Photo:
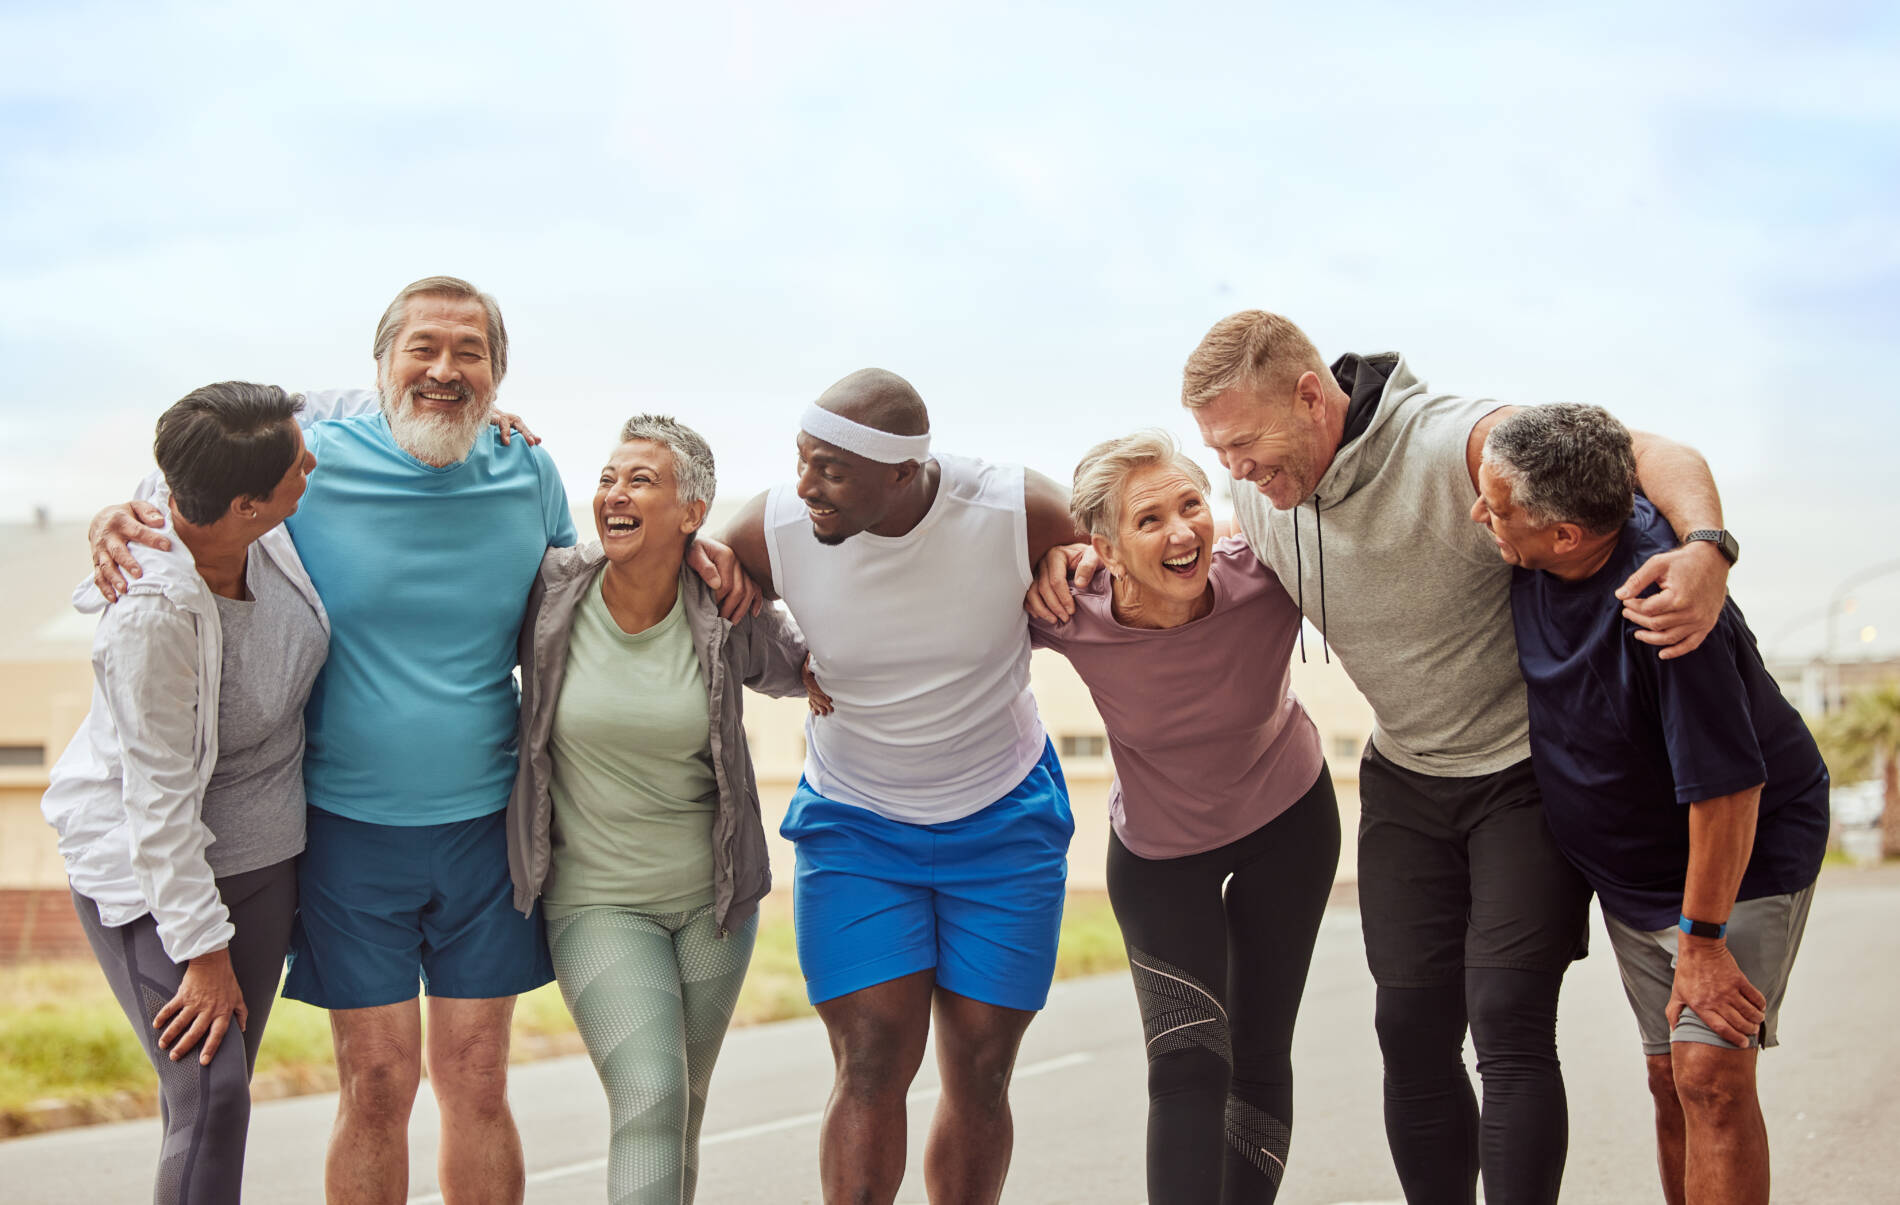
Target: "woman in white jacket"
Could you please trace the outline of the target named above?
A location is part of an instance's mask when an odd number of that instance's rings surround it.
[[[162,1202],[238,1201],[249,1112],[249,1076],[279,979],[296,906],[295,857],[303,850],[302,709],[328,648],[328,619],[281,522],[296,509],[314,465],[296,422],[300,399],[275,387],[229,382],[197,389],[166,411],[158,423],[154,451],[170,491],[154,500],[166,511],[170,549],[141,551],[142,574],[102,616],[93,643],[95,687],[90,715],[54,769],[42,809],[58,832],[78,914],[108,980],[159,1076],[166,1126],[154,1197]],[[89,582],[74,601],[89,611],[105,604]]]

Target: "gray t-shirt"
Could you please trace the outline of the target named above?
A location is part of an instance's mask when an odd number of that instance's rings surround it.
[[[220,877],[258,869],[298,855],[305,845],[305,798],[302,774],[304,742],[303,709],[315,678],[327,656],[328,639],[313,607],[266,553],[254,548],[247,560],[248,602],[216,597],[223,641],[218,716],[218,759],[204,795],[201,817],[216,838],[205,854],[213,874]]]

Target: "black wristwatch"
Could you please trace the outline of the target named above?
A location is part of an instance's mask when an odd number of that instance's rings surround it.
[[[1729,565],[1733,566],[1739,560],[1739,545],[1732,533],[1724,529],[1697,529],[1684,536],[1682,542],[1685,546],[1689,542],[1704,541],[1713,543]]]

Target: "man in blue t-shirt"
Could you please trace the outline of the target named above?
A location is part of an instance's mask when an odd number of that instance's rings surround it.
[[[1763,667],[1753,636],[1732,598],[1700,648],[1669,661],[1636,640],[1614,592],[1647,557],[1678,544],[1670,526],[1636,490],[1630,433],[1596,406],[1554,405],[1524,409],[1496,425],[1486,439],[1473,519],[1487,527],[1513,572],[1512,603],[1518,654],[1528,693],[1533,761],[1553,837],[1598,894],[1649,1065],[1665,1196],[1669,1202],[1767,1202],[1769,1147],[1754,1083],[1757,1051],[1775,1045],[1778,1011],[1801,939],[1828,832],[1827,772],[1811,735]],[[1687,537],[1713,539],[1732,561],[1737,548],[1726,532],[1697,532]]]
[[[441,1112],[442,1188],[450,1200],[522,1200],[523,1154],[505,1094],[509,1028],[515,996],[554,979],[540,916],[514,911],[503,824],[516,768],[516,644],[528,594],[546,549],[577,541],[563,487],[546,452],[490,428],[493,402],[507,365],[507,333],[494,299],[455,277],[430,277],[403,288],[380,319],[373,343],[378,391],[323,391],[306,397],[307,444],[321,465],[288,528],[332,622],[329,654],[306,707],[307,842],[299,873],[300,910],[283,994],[330,1010],[341,1092],[325,1173],[329,1200],[399,1202],[406,1198],[408,1121],[424,1056],[418,977],[428,988],[427,1064]],[[123,539],[142,539],[128,510],[107,529]],[[95,563],[119,553],[95,538]]]

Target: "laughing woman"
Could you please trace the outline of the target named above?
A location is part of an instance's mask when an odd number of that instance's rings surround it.
[[[714,595],[683,561],[715,492],[713,453],[697,433],[668,417],[642,416],[629,420],[601,475],[593,504],[598,544],[548,551],[530,599],[520,647],[522,682],[520,768],[507,819],[517,908],[544,907],[557,980],[608,1094],[610,1108],[609,1201],[690,1203],[695,1189],[699,1130],[708,1084],[748,964],[769,872],[754,775],[742,725],[742,685],[773,695],[804,695],[802,640],[776,609],[731,624],[721,618]]]
[[[1149,1064],[1148,1199],[1158,1205],[1273,1201],[1284,1171],[1292,1127],[1291,1040],[1311,956],[1340,851],[1339,817],[1315,727],[1289,691],[1290,657],[1301,617],[1281,586],[1238,538],[1215,542],[1206,474],[1155,430],[1105,442],[1090,450],[1075,470],[1071,513],[1111,572],[1076,594],[1074,618],[1062,625],[1032,621],[1032,641],[1065,654],[1089,688],[1105,723],[1115,768],[1107,875],[1110,900],[1124,935],[1141,1011]]]

